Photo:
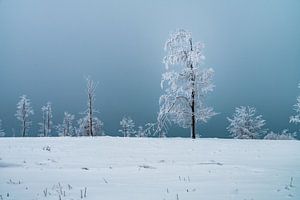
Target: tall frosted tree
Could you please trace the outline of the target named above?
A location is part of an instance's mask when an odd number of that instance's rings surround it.
[[[300,96],[298,96],[297,99],[297,101],[295,105],[294,106],[294,110],[296,113],[296,114],[290,117],[290,123],[300,124]],[[300,88],[300,84],[298,84],[298,88]]]
[[[26,96],[27,95],[23,95],[19,97],[21,98],[17,104],[17,111],[15,115],[17,118],[21,123],[21,133],[22,137],[24,137],[26,136],[31,124],[30,116],[34,114],[34,112],[31,106],[30,98],[29,100]]]
[[[136,132],[134,128],[135,128],[135,124],[133,120],[129,117],[123,117],[121,121],[120,122],[121,129],[118,131],[122,133],[124,137],[127,137],[134,136]]]
[[[0,118],[0,137],[4,137],[5,135],[5,133],[3,129],[2,128],[2,120]]]
[[[205,104],[205,99],[208,93],[212,92],[214,88],[212,81],[214,70],[211,68],[205,68],[201,67],[205,58],[203,52],[204,45],[199,42],[194,42],[191,33],[185,30],[181,29],[170,35],[169,39],[165,42],[165,50],[167,54],[164,58],[163,61],[166,70],[162,76],[161,86],[165,93],[161,96],[159,101],[160,109],[158,116],[158,125],[160,132],[165,133],[168,128],[168,124],[174,123],[184,128],[191,128],[191,137],[196,139],[196,128],[197,122],[202,122],[206,123],[212,116],[216,115],[212,107],[207,107]]]
[[[59,136],[70,136],[74,135],[75,130],[73,126],[73,122],[75,118],[74,115],[71,114],[67,112],[64,112],[64,116],[62,124],[60,124],[56,126],[57,132]]]
[[[262,135],[266,133],[266,129],[263,128],[265,124],[265,120],[262,119],[262,115],[256,115],[256,109],[252,107],[248,107],[242,106],[236,108],[232,118],[227,118],[230,124],[226,129],[230,132],[231,136],[237,139],[257,139]]]
[[[42,122],[39,123],[40,127],[40,134],[43,136],[50,136],[52,128],[52,123],[53,125],[52,119],[53,115],[52,114],[52,107],[50,102],[49,101],[46,105],[41,108],[42,114]]]
[[[94,107],[96,93],[95,93],[98,83],[96,83],[88,77],[86,80],[87,82],[86,90],[87,98],[87,109],[84,113],[85,116],[78,121],[79,127],[78,131],[79,135],[85,136],[89,136],[104,135],[103,131],[102,126],[103,128],[103,123],[101,120],[94,116],[94,112],[95,114],[97,112]]]

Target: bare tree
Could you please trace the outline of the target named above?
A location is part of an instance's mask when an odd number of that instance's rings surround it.
[[[20,101],[17,104],[17,111],[15,115],[17,118],[21,123],[21,133],[22,137],[25,137],[27,135],[27,131],[29,130],[31,123],[30,119],[30,115],[33,115],[34,113],[33,109],[32,109],[30,101],[26,96],[27,95],[23,95],[20,97]]]

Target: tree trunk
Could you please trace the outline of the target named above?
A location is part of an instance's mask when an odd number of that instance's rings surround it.
[[[190,67],[192,71],[192,75],[191,79],[192,85],[191,104],[192,117],[191,122],[191,138],[194,139],[196,138],[196,127],[195,110],[195,75],[193,69],[193,65],[191,62]],[[192,41],[190,38],[190,48],[192,52],[193,50]]]
[[[45,138],[47,136],[46,131],[46,120],[45,111],[43,111],[43,133]]]
[[[50,136],[49,135],[51,129],[50,125],[51,127],[50,121],[51,123],[50,119],[51,121],[50,116],[50,110],[48,105],[47,112],[47,127],[46,136]]]
[[[23,117],[22,115],[23,119],[23,126],[22,129],[23,127],[22,133],[22,137],[25,137],[26,131],[26,112],[25,108],[26,106],[24,101],[23,103],[22,110],[23,108],[22,112],[23,111],[22,113]]]
[[[26,122],[24,118],[23,120],[23,124],[22,137],[25,137],[26,130],[26,126],[25,128],[26,125]]]
[[[196,137],[196,127],[195,112],[195,98],[194,100],[195,94],[193,90],[192,95],[192,103],[191,107],[192,111],[192,116],[191,131],[191,135],[192,139],[195,139]]]
[[[92,118],[93,120],[92,115],[92,96],[93,95],[89,94],[89,130],[90,128],[89,132],[90,136],[94,136],[93,133],[93,123]]]

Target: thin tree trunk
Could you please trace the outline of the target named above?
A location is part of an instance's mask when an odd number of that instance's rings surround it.
[[[22,137],[25,137],[26,130],[25,125],[26,127],[26,122],[24,118],[23,120],[23,124]]]
[[[69,136],[70,135],[70,131],[69,128],[70,130],[69,125],[69,121],[67,121],[67,133],[66,131],[65,136]]]
[[[42,114],[44,115],[43,118],[44,118],[43,121],[43,131],[45,138],[47,136],[46,131],[46,124],[45,113]]]
[[[192,103],[191,107],[192,111],[192,116],[191,131],[191,135],[192,139],[195,139],[196,137],[196,127],[195,112],[195,98],[194,100],[195,94],[193,90],[192,95]]]
[[[22,110],[23,108],[23,114],[22,112],[23,116],[23,124],[22,137],[25,137],[26,130],[25,125],[26,127],[26,116],[25,118],[26,114],[25,106],[26,106],[24,101],[23,106]]]
[[[46,136],[48,136],[50,132],[51,127],[49,126],[51,126],[50,123],[50,110],[48,105],[47,112],[47,129]]]
[[[190,67],[192,71],[192,75],[191,79],[192,85],[191,103],[192,118],[191,121],[191,138],[194,139],[196,138],[196,127],[195,110],[195,75],[193,69],[193,65],[191,62]],[[191,51],[193,51],[192,42],[191,38],[190,40],[190,45]]]
[[[89,132],[90,136],[94,136],[93,133],[93,129],[92,125],[93,127],[92,118],[92,97],[90,93],[89,96],[89,130],[90,128]]]

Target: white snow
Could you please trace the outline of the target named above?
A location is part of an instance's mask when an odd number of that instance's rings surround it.
[[[200,139],[194,140],[187,138],[130,138],[108,137],[59,137],[57,138],[0,138],[0,199],[7,200],[50,200],[81,199],[81,191],[83,199],[94,200],[190,200],[226,200],[230,199],[243,200],[269,200],[300,199],[300,141],[244,140],[222,139]],[[86,187],[86,198],[84,193]]]

